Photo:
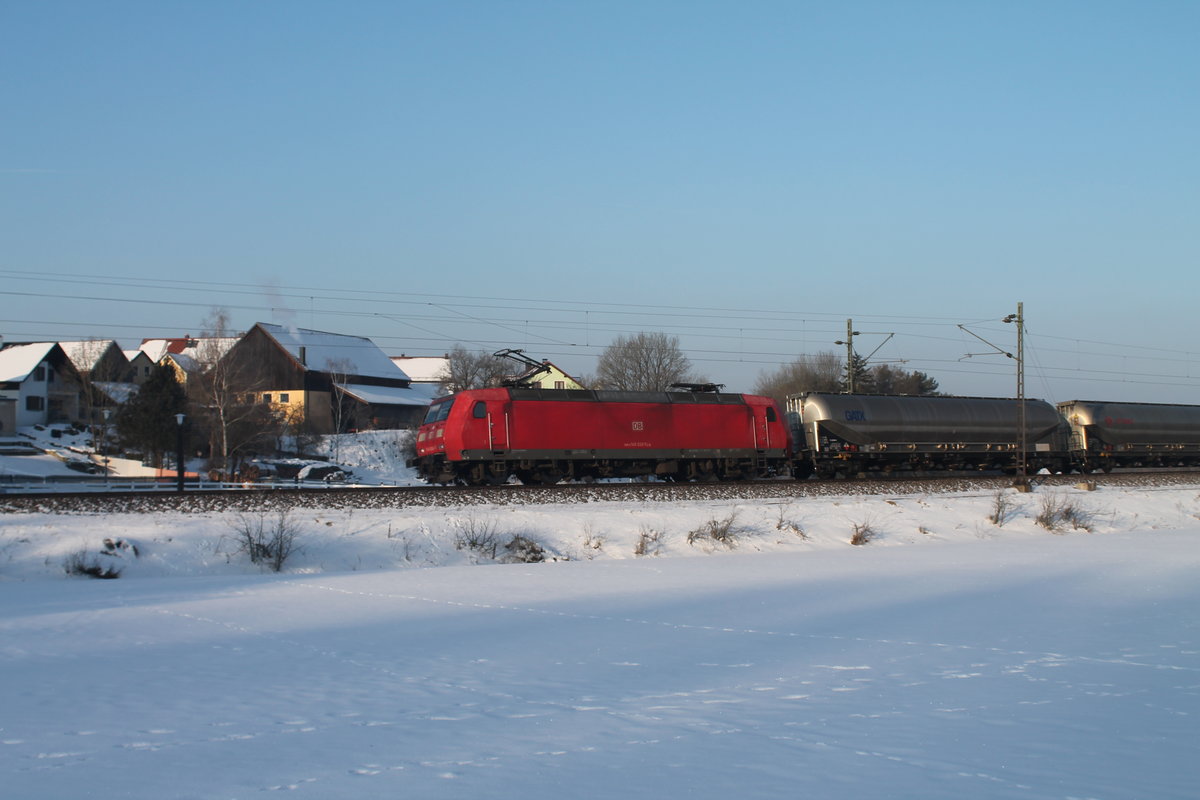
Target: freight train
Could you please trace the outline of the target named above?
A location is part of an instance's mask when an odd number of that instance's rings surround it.
[[[1002,398],[809,393],[789,397],[784,410],[768,397],[720,392],[717,386],[685,386],[679,391],[653,392],[563,390],[511,387],[465,391],[434,401],[417,433],[415,467],[430,483],[503,484],[515,477],[524,483],[553,483],[563,480],[656,477],[667,480],[728,480],[778,477],[829,478],[893,472],[922,473],[939,470],[1087,472],[1144,467],[1192,466],[1200,464],[1200,406],[1074,400],[1054,406],[1040,399],[1020,401]]]

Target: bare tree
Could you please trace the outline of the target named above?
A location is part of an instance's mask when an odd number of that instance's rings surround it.
[[[597,388],[631,391],[664,391],[673,383],[692,380],[692,365],[680,348],[678,338],[659,332],[642,332],[634,335],[618,337],[599,357],[596,374]]]
[[[754,387],[754,393],[771,397],[783,404],[787,396],[808,391],[835,392],[841,391],[843,376],[843,360],[834,352],[823,352],[815,355],[801,355],[793,361],[783,365],[774,372],[761,374]]]
[[[233,472],[234,463],[239,452],[277,427],[268,406],[257,402],[257,393],[262,389],[263,379],[249,359],[240,359],[230,352],[235,335],[230,327],[228,311],[215,308],[202,325],[202,335],[197,348],[198,374],[195,382],[198,402],[207,414],[212,438],[212,459],[217,468],[227,473]]]
[[[353,362],[348,358],[343,357],[336,359],[327,359],[325,367],[331,383],[331,408],[333,424],[333,456],[335,461],[340,458],[340,436],[346,423],[347,401],[344,387],[354,367]]]
[[[445,389],[451,393],[472,389],[498,386],[500,382],[511,370],[506,360],[482,351],[469,351],[461,344],[457,344],[448,354],[447,376],[444,382]]]

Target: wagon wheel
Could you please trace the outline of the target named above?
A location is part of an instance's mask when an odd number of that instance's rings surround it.
[[[533,482],[543,485],[552,485],[556,484],[562,479],[563,475],[560,471],[552,469],[541,469],[533,473],[532,478]]]
[[[797,480],[805,480],[812,476],[815,471],[815,466],[810,462],[802,460],[797,460],[793,466],[793,477]]]

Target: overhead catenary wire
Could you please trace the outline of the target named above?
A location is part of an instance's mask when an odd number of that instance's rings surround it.
[[[803,356],[830,351],[847,312],[634,303],[478,295],[349,290],[305,286],[230,284],[203,281],[0,270],[0,274],[12,278],[0,292],[0,298],[52,298],[66,305],[70,301],[95,309],[114,302],[138,309],[146,324],[135,324],[125,312],[118,321],[91,324],[73,320],[0,319],[0,331],[7,339],[76,340],[84,330],[90,338],[166,338],[199,332],[196,325],[179,325],[178,309],[224,309],[264,321],[309,317],[310,327],[371,338],[386,349],[443,354],[457,341],[493,351],[518,341],[542,343],[543,357],[596,357],[617,336],[650,329],[682,338],[685,354],[694,362],[716,366],[737,363],[769,371]],[[1039,344],[1036,369],[1045,381],[1084,381],[1196,388],[1200,373],[1200,354],[1184,349],[1115,342],[1034,332]],[[1003,375],[1003,371],[968,369],[949,356],[959,338],[952,330],[962,319],[935,315],[852,313],[857,323],[897,329],[897,363],[933,374],[939,380],[952,375]],[[68,279],[73,286],[103,287],[116,292],[25,291],[15,286],[22,281],[63,285]],[[1138,359],[1139,369],[1115,368],[1112,360],[1118,351]],[[967,323],[1003,335],[998,317]],[[423,335],[405,334],[396,327]]]

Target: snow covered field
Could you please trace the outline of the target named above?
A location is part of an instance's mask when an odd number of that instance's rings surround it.
[[[299,547],[279,575],[259,570],[236,547],[237,515],[0,515],[0,766],[6,798],[245,798],[279,790],[316,798],[812,797],[993,798],[1194,798],[1199,780],[1197,722],[1200,712],[1200,489],[1042,489],[1031,495],[1010,494],[1012,517],[996,526],[993,494],[665,504],[590,503],[579,505],[309,512],[291,518]],[[1051,533],[1034,522],[1049,496],[1075,504],[1088,528]],[[498,560],[517,534],[542,546],[547,563],[495,564],[485,542],[491,535]],[[81,552],[122,570],[117,581],[66,577],[63,564]],[[877,535],[863,547],[848,544],[854,528],[866,525]],[[99,555],[105,538],[114,540],[113,555]]]

